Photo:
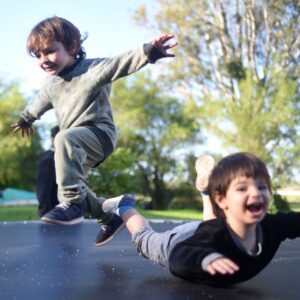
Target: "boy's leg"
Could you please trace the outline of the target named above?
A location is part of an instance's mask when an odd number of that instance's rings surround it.
[[[129,195],[123,195],[121,196],[106,200],[103,204],[103,209],[104,211],[113,213],[121,217],[132,236],[132,240],[137,249],[138,253],[154,262],[167,267],[168,263],[168,255],[172,246],[177,242],[179,242],[187,238],[193,234],[201,222],[191,222],[177,226],[171,230],[164,232],[157,232],[153,230],[146,219],[134,209],[135,199]]]
[[[83,221],[84,207],[95,218],[100,219],[104,219],[104,215],[102,209],[102,203],[104,199],[99,198],[86,186],[85,181],[88,171],[97,163],[105,158],[101,143],[91,130],[85,127],[77,127],[65,130],[61,130],[56,136],[55,141],[55,154],[56,176],[58,187],[58,197],[60,204],[48,214],[41,219],[44,221],[58,224],[69,225],[79,223]],[[108,222],[107,217],[104,221]]]
[[[134,209],[135,201],[134,197],[131,195],[123,195],[108,199],[104,202],[102,207],[104,212],[111,213],[120,217],[121,217],[126,226],[128,230],[131,234],[140,229],[144,227],[149,226],[148,221],[140,214]]]
[[[215,219],[216,217],[213,211],[212,205],[206,189],[207,189],[209,178],[214,167],[215,161],[214,163],[214,158],[211,156],[205,155],[207,156],[202,156],[197,159],[195,163],[195,167],[197,174],[197,176],[195,185],[197,190],[201,193],[203,204],[203,218],[204,222],[206,220]]]

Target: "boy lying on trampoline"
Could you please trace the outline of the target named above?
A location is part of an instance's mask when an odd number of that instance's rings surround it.
[[[146,219],[134,209],[135,200],[131,195],[125,195],[106,200],[103,204],[103,210],[120,216],[123,220],[139,253],[145,257],[168,268],[173,275],[189,281],[226,284],[234,284],[248,280],[260,272],[271,261],[282,241],[286,239],[293,239],[300,236],[300,213],[292,212],[271,214],[267,213],[269,207],[271,195],[271,180],[265,164],[257,157],[248,153],[236,153],[223,158],[215,167],[213,158],[209,156],[200,157],[196,162],[197,179],[196,186],[199,191],[207,195],[204,199],[204,222],[189,222],[162,233],[155,232],[149,225]]]

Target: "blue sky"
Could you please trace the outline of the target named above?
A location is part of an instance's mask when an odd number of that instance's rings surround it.
[[[55,15],[63,17],[69,20],[77,26],[82,33],[86,32],[90,35],[84,43],[88,57],[104,57],[113,56],[151,40],[153,36],[143,28],[135,24],[132,17],[135,10],[145,2],[145,0],[78,0],[58,0],[46,1],[28,0],[24,1],[16,0],[0,0],[0,33],[1,37],[0,58],[0,78],[6,80],[20,80],[22,91],[27,95],[31,94],[33,90],[37,90],[40,86],[45,74],[37,65],[35,59],[29,56],[26,51],[26,40],[29,33],[33,26],[43,19]]]

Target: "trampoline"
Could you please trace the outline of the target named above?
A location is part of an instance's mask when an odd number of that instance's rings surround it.
[[[139,256],[133,246],[128,232],[124,230],[111,242],[105,246],[98,248],[94,246],[94,239],[99,229],[99,225],[93,220],[89,220],[79,225],[69,226],[62,226],[46,224],[39,222],[0,222],[0,299],[5,300],[19,299],[26,300],[44,299],[42,300],[70,299],[74,300],[81,299],[89,300],[98,299],[128,299],[132,300],[161,299],[167,300],[196,299],[243,299],[300,299],[300,239],[284,242],[269,266],[254,278],[244,283],[228,288],[220,288],[187,282],[172,276],[169,271]],[[151,222],[152,226],[159,231],[169,229],[178,224],[173,222]]]

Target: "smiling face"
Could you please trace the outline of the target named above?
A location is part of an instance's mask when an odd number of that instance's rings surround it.
[[[230,183],[225,196],[218,196],[217,194],[215,199],[217,204],[223,211],[227,221],[231,226],[232,228],[241,227],[245,227],[258,224],[265,216],[269,207],[270,199],[270,192],[267,184],[264,180],[251,177],[239,176],[232,179]]]
[[[56,75],[66,68],[72,65],[75,61],[73,54],[67,51],[62,43],[57,41],[52,41],[47,43],[44,47],[40,49],[35,53],[35,57],[38,59],[38,63],[41,68],[50,75]]]

